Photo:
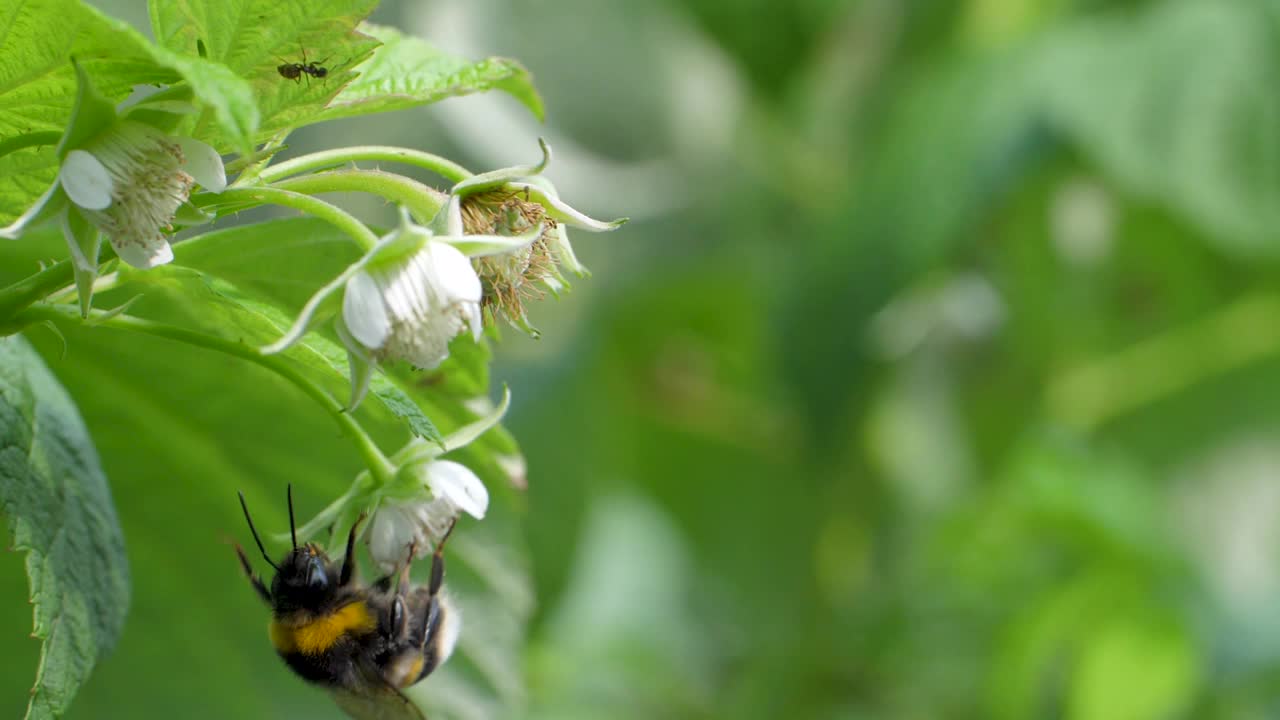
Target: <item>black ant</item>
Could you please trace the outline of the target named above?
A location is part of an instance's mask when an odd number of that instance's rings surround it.
[[[330,71],[322,65],[328,59],[317,62],[307,62],[305,49],[302,50],[303,63],[283,63],[277,67],[277,71],[282,77],[298,82],[303,74],[318,79],[325,79]]]

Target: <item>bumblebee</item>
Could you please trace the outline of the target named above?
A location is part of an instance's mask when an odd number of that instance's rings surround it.
[[[407,579],[414,548],[410,548],[403,567],[365,587],[357,578],[353,550],[363,516],[351,527],[341,563],[333,561],[314,543],[297,544],[291,488],[287,490],[292,550],[277,564],[268,556],[249,514],[243,493],[238,494],[246,520],[265,561],[276,571],[269,587],[256,575],[241,545],[234,545],[241,565],[255,591],[273,611],[268,633],[273,646],[285,663],[304,680],[329,690],[339,706],[355,720],[425,720],[420,710],[400,691],[426,677],[450,656],[460,630],[459,617],[441,593],[444,577],[443,548],[453,525],[434,549],[428,586],[412,586]]]

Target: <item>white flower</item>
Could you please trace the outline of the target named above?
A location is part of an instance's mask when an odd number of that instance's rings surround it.
[[[470,469],[456,462],[445,460],[434,460],[416,466],[413,471],[424,492],[413,498],[384,501],[377,509],[367,538],[371,556],[385,570],[390,571],[405,560],[410,547],[414,548],[415,557],[428,555],[464,511],[479,520],[485,516],[489,500],[488,493],[482,482]]]
[[[367,471],[358,475],[349,491],[297,530],[298,537],[310,538],[327,528],[351,526],[362,512],[372,508],[373,516],[364,537],[373,558],[385,569],[391,570],[406,560],[409,546],[414,545],[415,557],[428,556],[455,520],[464,513],[481,520],[488,510],[489,496],[483,483],[472,470],[454,461],[440,459],[443,454],[465,447],[496,426],[510,407],[510,393],[504,390],[502,401],[495,407],[489,407],[483,416],[449,434],[437,444],[416,437],[392,456],[395,478],[383,485],[375,484]]]
[[[108,239],[119,257],[132,266],[144,269],[171,262],[173,254],[165,235],[179,207],[186,202],[195,182],[216,193],[227,187],[225,173],[220,157],[212,147],[193,139],[171,137],[149,126],[123,119],[82,146],[66,153],[57,179],[70,200]]]
[[[483,330],[481,309],[482,285],[468,258],[502,253],[532,243],[543,229],[540,225],[519,236],[446,236],[414,223],[405,210],[399,227],[383,237],[368,252],[310,298],[291,327],[280,340],[261,349],[266,355],[287,349],[301,338],[324,301],[335,292],[343,291],[342,312],[335,327],[348,352],[351,369],[352,397],[348,407],[354,410],[365,394],[377,363],[404,359],[419,368],[433,369],[447,357],[449,341],[468,329],[478,341]]]
[[[447,243],[427,236],[416,252],[385,263],[371,262],[346,282],[342,316],[347,332],[376,360],[406,360],[417,368],[433,369],[448,356],[448,342],[468,327],[477,341],[482,331],[480,304],[482,293],[480,281],[467,256]]]
[[[37,202],[10,225],[0,228],[0,238],[19,239],[29,227],[46,220],[57,220],[67,240],[80,297],[82,315],[87,317],[97,270],[101,237],[105,234],[121,259],[137,268],[149,268],[169,262],[174,257],[164,234],[181,208],[194,218],[200,215],[187,202],[192,186],[197,183],[216,194],[226,188],[225,171],[219,154],[210,146],[188,138],[173,137],[150,125],[121,117],[114,106],[98,92],[83,68],[76,63],[77,85],[76,108],[56,151],[61,162],[57,178]]]

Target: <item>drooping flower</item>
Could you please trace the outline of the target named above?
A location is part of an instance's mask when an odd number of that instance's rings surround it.
[[[415,558],[428,555],[456,520],[464,514],[483,520],[488,508],[489,496],[483,483],[471,469],[455,461],[441,459],[442,455],[466,446],[497,425],[510,405],[510,392],[504,391],[502,402],[482,417],[448,435],[438,444],[417,437],[390,458],[395,468],[394,480],[385,485],[377,487],[367,471],[358,476],[349,491],[297,531],[301,537],[311,537],[327,528],[349,528],[361,512],[373,511],[364,538],[375,561],[388,571],[404,563],[412,546]]]
[[[402,360],[422,369],[436,368],[447,356],[449,341],[468,329],[478,341],[482,331],[481,302],[482,286],[469,258],[510,251],[533,242],[541,231],[541,226],[519,236],[444,236],[413,222],[408,212],[402,210],[401,224],[340,275],[312,296],[289,331],[278,341],[262,349],[266,353],[280,352],[295,343],[306,331],[322,302],[335,292],[343,291],[342,310],[335,327],[348,352],[352,376],[352,396],[349,408],[357,407],[366,392],[373,372],[379,363]]]
[[[488,492],[478,476],[464,465],[448,460],[429,460],[418,464],[410,470],[420,483],[422,492],[415,497],[384,501],[378,508],[368,532],[368,543],[371,555],[378,564],[388,571],[404,560],[411,548],[416,558],[426,554],[448,533],[456,519],[464,512],[477,519],[483,519],[488,507]]]
[[[342,318],[348,333],[376,360],[403,359],[420,369],[432,369],[448,356],[448,341],[468,328],[478,341],[482,330],[480,310],[481,283],[467,256],[447,243],[425,234],[417,250],[405,255],[375,258],[346,282]]]
[[[548,144],[540,141],[544,159],[536,166],[517,166],[470,177],[458,183],[451,189],[449,202],[445,209],[444,231],[449,235],[521,235],[540,225],[542,231],[534,242],[505,252],[476,258],[473,262],[484,287],[483,308],[493,316],[502,318],[535,337],[538,333],[528,322],[524,301],[541,298],[544,290],[557,294],[569,286],[561,268],[580,277],[589,274],[575,255],[568,238],[567,225],[596,232],[613,230],[626,222],[626,218],[605,222],[592,219],[563,202],[552,184],[542,173],[550,162],[551,153]]]
[[[155,127],[119,114],[114,106],[98,92],[81,66],[77,63],[77,97],[70,122],[55,152],[61,163],[56,180],[30,209],[8,226],[0,229],[0,237],[18,239],[30,225],[56,218],[68,242],[80,296],[82,314],[88,315],[101,238],[105,235],[120,258],[128,264],[145,269],[170,262],[174,258],[164,232],[171,230],[176,214],[185,207],[193,217],[200,214],[186,204],[194,184],[216,193],[226,188],[225,170],[216,149],[196,140],[171,136]]]

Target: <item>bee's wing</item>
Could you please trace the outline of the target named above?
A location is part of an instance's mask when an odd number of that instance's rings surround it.
[[[339,707],[355,720],[426,720],[425,715],[402,693],[389,685],[383,684],[371,687],[365,692],[359,693],[344,689],[333,690],[331,694]]]

